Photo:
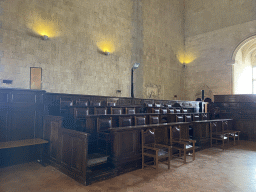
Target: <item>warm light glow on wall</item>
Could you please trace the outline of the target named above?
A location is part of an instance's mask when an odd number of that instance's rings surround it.
[[[37,14],[33,14],[33,17],[31,18],[29,23],[27,23],[28,27],[33,30],[36,34],[43,36],[45,35],[49,37],[55,37],[60,35],[58,26],[58,22],[56,20],[52,19],[44,19]]]
[[[192,62],[196,59],[196,56],[194,54],[190,53],[182,53],[180,52],[177,57],[178,57],[179,62],[182,64],[188,64]]]
[[[97,42],[97,46],[102,52],[106,52],[113,53],[115,51],[115,47],[113,42],[111,41],[104,40],[102,41]]]

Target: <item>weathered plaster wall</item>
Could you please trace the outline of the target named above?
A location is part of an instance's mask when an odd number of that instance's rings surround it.
[[[201,97],[201,90],[204,89],[206,96],[213,99],[213,95],[220,94],[231,94],[232,86],[231,80],[232,78],[232,68],[230,64],[232,64],[231,58],[233,52],[240,42],[251,36],[256,34],[256,2],[253,0],[242,1],[234,0],[218,0],[214,1],[208,0],[186,0],[185,17],[185,50],[186,54],[193,58],[190,63],[186,65],[185,73],[186,77],[185,86],[185,90],[186,99],[194,100],[198,97]]]
[[[143,0],[143,17],[144,39],[144,56],[143,54],[144,62],[144,90],[143,94],[144,98],[173,99],[176,94],[178,99],[182,99],[183,76],[182,72],[183,68],[178,59],[180,54],[181,56],[184,51],[184,37],[183,14],[183,2],[178,0],[168,1],[170,0]]]
[[[29,88],[30,76],[30,67],[42,67],[42,89],[51,92],[74,93],[82,94],[128,96],[130,95],[130,72],[131,52],[132,48],[131,41],[131,31],[132,1],[128,1],[110,0],[106,1],[98,0],[78,0],[74,1],[68,0],[58,0],[54,1],[48,0],[12,0],[12,1],[0,1],[0,48],[1,52],[0,75],[0,79],[10,79],[14,81],[11,87],[24,88]],[[112,53],[108,56],[99,53],[97,44],[102,47],[107,46]],[[45,29],[48,34],[49,40],[43,41],[38,34]],[[116,90],[122,90],[121,94],[117,94]],[[0,86],[6,86],[1,83]]]
[[[159,1],[155,0],[110,0],[106,1],[98,0],[58,0],[54,1],[48,0],[15,0],[9,1],[0,1],[0,87],[30,88],[30,67],[42,67],[42,89],[51,92],[115,96],[130,96],[131,84],[131,68],[135,61],[141,63],[140,68],[135,71],[135,96],[148,98],[151,93],[151,98],[166,99],[172,99],[174,94],[181,98],[180,86],[182,82],[181,67],[177,59],[178,51],[182,52],[184,47],[183,5],[177,0],[170,1],[166,0]],[[98,49],[105,46],[109,48],[111,54],[108,56],[102,55]],[[13,80],[13,85],[6,85],[2,83],[2,79]],[[44,31],[50,39],[45,41],[40,38]],[[158,92],[152,97],[151,90]],[[123,91],[119,94],[117,90]]]

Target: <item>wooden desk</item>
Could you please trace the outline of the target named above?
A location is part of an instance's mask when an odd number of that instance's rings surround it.
[[[234,121],[231,119],[215,119],[211,120],[207,120],[193,121],[191,125],[193,129],[193,139],[197,141],[197,144],[202,145],[203,145],[210,142],[210,122],[217,122],[230,121]]]
[[[155,124],[145,125],[131,126],[115,128],[111,128],[109,129],[111,141],[111,157],[110,157],[112,162],[115,166],[117,173],[124,172],[135,169],[141,166],[141,129],[152,128],[156,128],[156,140],[164,143],[168,143],[169,136],[168,131],[169,131],[168,127],[176,125],[189,125],[189,122],[173,122],[171,123]]]

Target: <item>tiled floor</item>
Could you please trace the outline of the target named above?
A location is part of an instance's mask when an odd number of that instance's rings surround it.
[[[153,191],[246,191],[256,191],[256,143],[241,141],[240,145],[232,146],[224,151],[217,148],[211,148],[200,151],[196,153],[196,159],[193,163],[189,157],[188,160],[190,162],[184,165],[181,160],[176,159],[171,161],[172,166],[169,171],[166,165],[161,164],[158,173],[150,167],[144,170],[138,170],[107,180],[93,184],[89,186],[83,186],[67,176],[63,174],[51,166],[42,167],[39,163],[31,163],[0,169],[0,192],[14,192],[18,191],[25,192],[57,192],[62,191],[66,192],[99,191],[144,191],[148,192]]]

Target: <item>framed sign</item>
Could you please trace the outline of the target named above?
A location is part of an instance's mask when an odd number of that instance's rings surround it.
[[[42,88],[42,68],[38,67],[31,67],[30,70],[30,89],[34,89],[41,90]]]

